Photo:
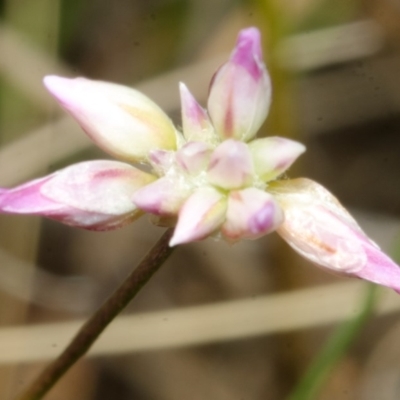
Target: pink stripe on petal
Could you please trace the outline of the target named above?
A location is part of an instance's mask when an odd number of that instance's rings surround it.
[[[229,139],[222,142],[214,151],[211,156],[207,174],[209,182],[219,187],[226,189],[238,189],[250,184],[253,178],[253,165],[250,152],[246,144],[236,140]]]
[[[251,239],[256,239],[275,230],[284,221],[283,213],[279,206],[270,194],[254,188],[248,188],[243,190],[231,192],[228,198],[228,207],[226,219],[222,227],[222,232],[228,240]]]
[[[54,201],[61,202],[66,205],[81,209],[116,215],[132,211],[134,207],[131,201],[132,196],[135,191],[147,184],[153,181],[155,177],[129,165],[121,162],[106,160],[98,160],[75,164],[60,171],[50,180],[44,184],[41,189],[41,193],[48,198]]]
[[[387,256],[376,245],[362,230],[354,219],[341,205],[336,198],[320,185],[307,179],[296,179],[288,181],[277,182],[269,188],[275,196],[285,213],[285,222],[276,230],[288,243],[297,252],[317,265],[327,268],[336,273],[365,279],[400,291],[400,268]]]
[[[149,154],[149,164],[153,167],[154,171],[157,175],[165,175],[170,168],[174,165],[175,159],[175,152],[159,149],[151,150]]]
[[[173,237],[170,242],[171,247],[176,245],[190,242],[202,239],[211,234],[220,227],[224,220],[227,206],[225,196],[215,189],[210,187],[206,187],[197,190],[188,198],[180,210],[178,220]]]
[[[49,213],[60,210],[64,207],[62,205],[47,198],[41,194],[40,190],[43,185],[53,177],[53,175],[48,176],[43,178],[37,179],[14,188],[10,189],[1,188],[0,193],[0,212],[5,213],[32,214],[43,214],[43,212]]]
[[[146,161],[150,150],[160,148],[172,150],[176,148],[176,134],[174,126],[168,117],[158,106],[142,93],[125,86],[111,83],[80,78],[71,79],[55,76],[48,76],[44,78],[44,85],[59,102],[77,121],[94,142],[104,150],[115,157],[129,161]]]
[[[211,82],[208,103],[208,110],[217,134],[223,139],[233,138],[239,140],[248,141],[254,137],[267,116],[271,100],[271,85],[269,76],[261,57],[260,35],[256,28],[250,28],[240,32],[236,46],[232,53],[230,60],[217,70]]]
[[[179,181],[168,177],[163,177],[145,186],[134,193],[132,200],[135,205],[142,210],[154,214],[164,216],[169,216],[178,214],[180,208],[190,193],[191,188],[181,184]]]
[[[364,248],[367,258],[367,262],[364,268],[355,275],[358,277],[393,289],[400,294],[400,267],[376,246],[365,244]]]
[[[304,145],[295,141],[281,137],[268,137],[251,141],[248,145],[251,153],[256,173],[262,181],[267,182],[276,178],[287,170],[306,149]]]
[[[236,64],[241,66],[247,70],[253,78],[255,80],[260,79],[263,73],[262,61],[261,36],[259,30],[253,27],[251,27],[240,31],[235,48],[231,56],[231,61]]]
[[[74,226],[96,230],[107,230],[119,227],[139,216],[140,212],[131,201],[132,194],[140,187],[152,181],[154,177],[124,163],[113,161],[92,161],[73,165],[43,178],[32,181],[12,189],[1,189],[0,194],[0,212],[8,213],[41,215]]]
[[[218,139],[214,132],[214,129],[205,109],[203,109],[183,83],[180,83],[180,91],[182,110],[182,119],[183,133],[187,141],[200,141],[212,144],[216,143]]]
[[[205,170],[209,161],[211,153],[210,145],[200,141],[192,141],[187,143],[179,149],[176,153],[176,161],[178,166],[185,172],[191,175],[195,175]]]

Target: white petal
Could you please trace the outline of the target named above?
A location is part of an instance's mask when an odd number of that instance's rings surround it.
[[[156,148],[176,149],[176,135],[174,126],[166,114],[153,102],[147,97],[136,90],[120,85],[99,81],[95,81],[83,78],[70,79],[54,76],[47,76],[43,81],[50,92],[69,113],[75,118],[85,131],[93,140],[98,145],[105,151],[121,159],[129,161],[138,161],[147,160],[149,151]]]
[[[253,178],[253,165],[250,152],[246,144],[236,140],[230,139],[222,142],[214,151],[211,156],[208,171],[208,178],[209,182],[216,186],[226,189],[236,189],[241,188],[251,183]]]
[[[255,171],[261,180],[265,182],[276,178],[288,169],[294,162],[306,149],[304,145],[298,142],[288,139],[280,137],[269,137],[251,141],[248,145],[251,153]]]
[[[186,201],[180,211],[177,225],[173,236],[170,242],[170,246],[186,243],[202,239],[211,234],[220,227],[224,220],[227,206],[225,196],[215,189],[210,187],[207,187],[196,190]]]
[[[223,225],[222,232],[227,239],[232,240],[237,240],[242,238],[249,239],[255,239],[273,231],[284,221],[283,212],[271,194],[265,192],[254,188],[248,188],[240,191],[232,191],[228,197],[228,206],[226,220]]]
[[[169,177],[163,177],[150,184],[145,186],[134,193],[132,200],[137,207],[144,211],[158,215],[164,216],[177,215],[183,203],[190,194],[190,187],[178,179],[173,179]]]
[[[66,224],[93,230],[109,230],[125,224],[141,214],[131,200],[133,193],[140,187],[154,180],[153,176],[145,173],[127,164],[114,161],[92,161],[73,165],[43,178],[32,181],[12,189],[0,189],[0,212],[22,214],[31,214],[40,215],[57,220]]]
[[[336,273],[357,277],[390,287],[400,293],[400,267],[381,251],[377,245],[365,234],[354,219],[341,205],[335,197],[319,184],[310,180],[302,178],[293,180],[276,182],[271,187],[277,200],[285,212],[285,222],[276,230],[289,244],[296,251],[307,259],[320,266],[325,267]]]
[[[205,170],[209,161],[211,153],[211,150],[209,145],[203,142],[197,141],[198,142],[192,141],[187,143],[181,148],[176,152],[176,161],[180,168],[188,174],[191,175],[195,175]]]
[[[229,61],[218,70],[212,80],[208,102],[208,110],[217,133],[222,139],[233,138],[243,141],[247,141],[254,137],[267,116],[271,100],[271,86],[270,79],[262,59],[260,32],[255,28],[248,28],[240,32],[236,44]]]
[[[199,104],[184,84],[180,82],[180,92],[182,108],[182,119],[183,133],[187,141],[202,141],[213,145],[218,142],[218,138],[215,133],[212,125],[206,111]]]

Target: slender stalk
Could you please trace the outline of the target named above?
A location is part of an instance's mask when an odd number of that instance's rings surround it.
[[[151,250],[143,259],[138,266],[128,277],[122,284],[82,327],[66,348],[37,378],[16,400],[41,400],[47,393],[70,368],[89,350],[92,345],[113,319],[121,312],[166,260],[173,250],[168,244],[174,230],[169,228],[162,236]]]

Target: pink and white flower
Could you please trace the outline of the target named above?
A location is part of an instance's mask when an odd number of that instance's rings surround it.
[[[202,108],[184,84],[180,85],[182,109],[182,131],[176,129],[166,114],[154,103],[138,91],[119,85],[80,78],[73,79],[51,76],[44,78],[45,87],[77,121],[88,135],[105,151],[123,161],[92,161],[76,164],[47,176],[11,189],[0,189],[0,212],[42,215],[70,225],[93,230],[114,229],[133,220],[145,212],[152,214],[156,224],[176,226],[170,246],[203,239],[211,235],[220,236],[232,242],[242,239],[255,239],[276,230],[296,251],[309,260],[334,272],[366,279],[400,291],[400,268],[369,239],[350,215],[328,191],[318,184],[306,179],[283,180],[279,178],[306,149],[302,144],[282,137],[253,139],[267,116],[271,100],[270,79],[263,61],[259,31],[255,27],[241,30],[229,60],[215,74],[211,83],[207,110]],[[149,172],[144,172],[139,166],[145,162]]]

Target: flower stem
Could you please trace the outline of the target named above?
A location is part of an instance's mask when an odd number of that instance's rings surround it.
[[[113,319],[121,312],[166,260],[173,250],[168,244],[173,232],[173,228],[169,228],[162,236],[155,245],[123,283],[81,328],[66,348],[36,379],[16,400],[41,400],[47,393],[70,368],[89,350],[92,345]]]

